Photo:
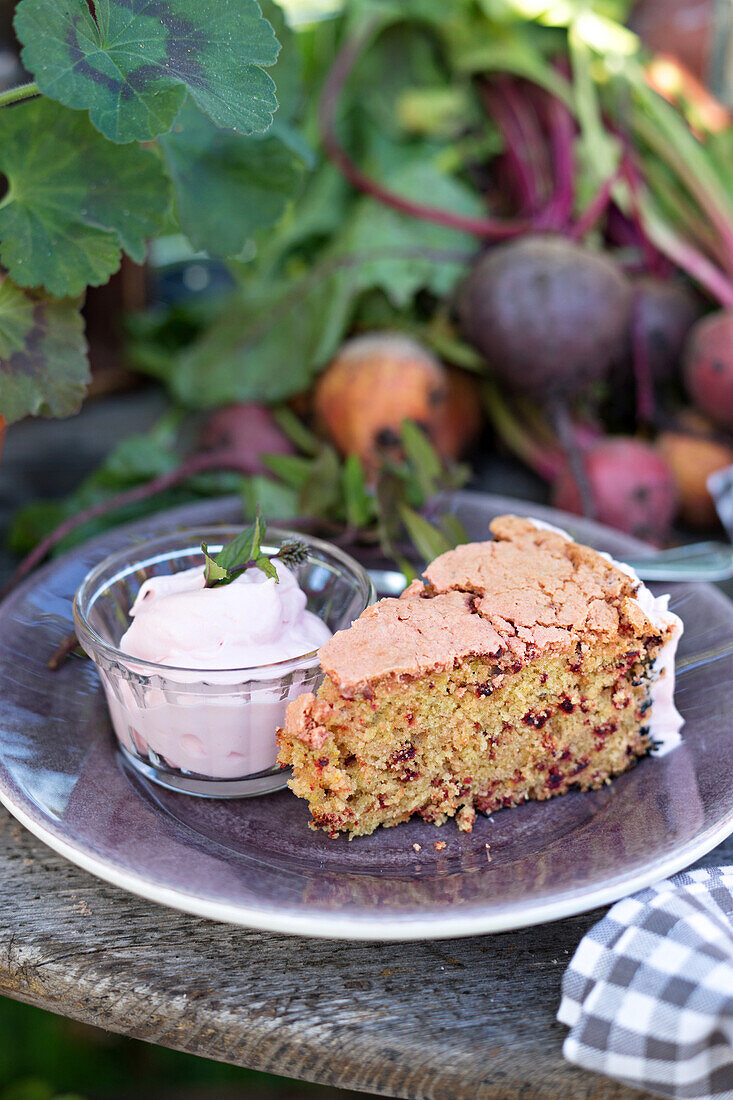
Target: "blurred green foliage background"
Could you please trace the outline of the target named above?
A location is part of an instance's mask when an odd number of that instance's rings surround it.
[[[207,1060],[105,1032],[9,999],[0,998],[0,1100],[156,1100],[268,1100],[337,1100],[341,1097],[357,1098],[358,1094],[311,1085]]]

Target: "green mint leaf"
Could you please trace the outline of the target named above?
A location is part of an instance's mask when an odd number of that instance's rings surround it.
[[[200,110],[189,95],[170,132],[159,139],[173,185],[177,213],[181,228],[195,248],[220,256],[237,256],[255,232],[271,225],[280,217],[302,178],[302,161],[280,140],[277,123],[264,137],[245,137],[232,131],[219,128]]]
[[[94,127],[114,142],[146,141],[169,130],[189,90],[199,107],[218,125],[247,134],[267,130],[277,105],[273,79],[262,69],[275,63],[279,46],[272,27],[262,15],[255,0],[95,0],[93,16],[86,0],[20,0],[15,14],[15,30],[23,46],[22,59],[43,93],[74,109],[87,109]]]
[[[40,98],[0,112],[0,170],[7,178],[9,190],[0,208],[0,257],[16,283],[25,286],[43,286],[56,297],[76,296],[88,285],[102,285],[119,266],[122,248],[138,263],[145,257],[145,239],[161,230],[169,204],[169,186],[158,156],[137,146],[114,146],[99,135],[84,115]]]
[[[230,571],[239,569],[260,556],[260,547],[266,531],[266,525],[258,513],[252,525],[244,530],[227,544],[215,558],[218,565]]]
[[[79,301],[51,299],[41,292],[23,290],[6,277],[0,286],[0,414],[8,422],[16,421],[26,415],[66,416],[78,411],[90,377]]]
[[[228,570],[220,565],[215,558],[208,553],[208,547],[206,543],[202,541],[201,548],[205,561],[204,577],[206,588],[214,587],[223,584],[229,583],[234,579],[230,574]]]
[[[279,582],[278,574],[275,566],[271,560],[265,555],[260,555],[255,560],[253,564],[265,574],[269,578]]]

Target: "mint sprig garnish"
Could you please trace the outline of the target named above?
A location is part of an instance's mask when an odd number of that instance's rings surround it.
[[[215,557],[209,554],[207,544],[202,541],[201,546],[205,561],[205,588],[220,587],[232,583],[238,576],[249,568],[258,568],[268,577],[280,583],[276,568],[273,563],[276,558],[288,567],[302,563],[307,555],[307,549],[304,543],[297,541],[285,543],[278,552],[270,556],[261,551],[266,532],[266,524],[259,513],[253,524],[238,535],[219,552]]]

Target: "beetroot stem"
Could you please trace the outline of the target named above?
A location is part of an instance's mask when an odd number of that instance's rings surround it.
[[[637,296],[632,307],[631,330],[631,341],[632,363],[635,380],[636,392],[636,407],[637,419],[639,423],[648,425],[652,424],[655,416],[655,404],[654,387],[649,356],[649,350],[643,321],[640,297]]]
[[[595,518],[596,512],[595,504],[586,470],[570,416],[564,401],[557,399],[550,403],[550,413],[561,445],[569,462],[570,470],[578,488],[583,515],[590,518]]]
[[[552,198],[539,219],[545,228],[565,230],[571,216],[575,198],[575,172],[573,148],[574,126],[572,117],[566,106],[556,96],[548,95],[546,99],[551,152],[555,181],[555,190]]]
[[[174,470],[159,476],[143,484],[124,491],[76,513],[64,521],[39,542],[36,546],[21,562],[0,594],[4,595],[24,578],[67,536],[84,524],[119,509],[148,499],[201,473],[219,470],[233,470],[244,474],[251,473],[251,460],[245,464],[241,455],[233,452],[214,452],[191,456]]]
[[[527,84],[509,76],[499,77],[498,82],[507,105],[513,113],[520,131],[525,148],[525,154],[531,166],[536,180],[540,200],[547,200],[552,193],[553,181],[547,142],[534,101],[533,92],[537,94],[540,90],[531,84]]]
[[[596,226],[598,222],[605,214],[611,202],[613,188],[619,177],[619,173],[615,173],[605,180],[568,232],[570,238],[577,241],[581,240]]]
[[[639,240],[646,270],[651,273],[663,278],[667,275],[660,260],[657,249],[649,237],[642,213],[640,196],[641,188],[641,179],[628,142],[624,135],[623,140],[626,151],[621,163],[620,171],[628,186],[630,202],[631,221]]]
[[[527,219],[508,220],[472,217],[410,200],[390,190],[361,171],[341,144],[336,131],[336,115],[341,93],[355,63],[373,30],[371,26],[362,35],[346,41],[339,51],[325,82],[319,106],[319,124],[324,150],[345,178],[357,189],[387,206],[413,217],[454,228],[484,239],[499,240],[510,239],[532,229],[532,221]]]
[[[494,382],[487,381],[483,388],[485,406],[498,435],[507,447],[512,452],[541,478],[550,483],[554,481],[563,468],[562,458],[557,452],[537,444],[510,409]]]
[[[531,164],[525,154],[524,139],[513,113],[506,102],[499,83],[493,87],[483,80],[480,86],[481,98],[488,112],[497,124],[504,141],[504,154],[511,165],[520,201],[520,208],[530,213],[536,212],[539,201],[539,194],[536,177]]]
[[[685,272],[725,308],[733,308],[733,280],[726,275],[710,260],[680,236],[660,218],[648,208],[645,213],[649,234],[655,245],[679,268]]]

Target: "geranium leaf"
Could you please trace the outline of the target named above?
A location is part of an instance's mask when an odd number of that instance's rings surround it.
[[[161,230],[169,203],[169,186],[159,157],[137,146],[118,147],[103,139],[83,115],[41,98],[0,111],[0,170],[8,179],[8,191],[0,207],[0,257],[16,282],[24,286],[43,286],[58,297],[79,295],[86,286],[103,284],[119,265],[122,248],[137,262],[145,257],[145,239]]]
[[[90,377],[79,300],[53,300],[42,293],[23,290],[6,277],[0,286],[0,414],[8,422],[16,421],[26,415],[65,416],[78,411]]]
[[[178,218],[182,229],[195,248],[220,256],[238,255],[253,232],[271,225],[279,218],[302,176],[302,162],[279,137],[276,124],[270,133],[261,137],[248,137],[215,126],[189,95],[170,133],[159,139],[173,185]]]
[[[277,106],[274,82],[262,67],[274,64],[279,47],[273,28],[262,15],[256,0],[95,0],[92,10],[86,0],[19,0],[14,27],[23,46],[22,59],[43,93],[71,108],[88,109],[93,125],[113,142],[147,141],[169,130],[188,92],[217,125],[249,133],[266,131]]]

